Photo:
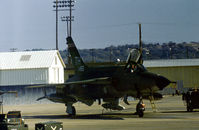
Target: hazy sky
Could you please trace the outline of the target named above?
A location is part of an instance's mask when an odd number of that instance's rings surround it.
[[[143,31],[143,41],[146,42],[161,42],[160,43],[172,41],[177,42],[182,42],[199,41],[199,0],[76,0],[75,7],[73,14],[75,17],[73,24],[72,36],[78,48],[102,48],[113,45],[138,43],[138,22],[143,23],[142,27]],[[55,12],[53,11],[53,0],[3,0],[0,5],[0,14],[1,18],[0,23],[0,51],[8,51],[12,48],[17,48],[21,50],[37,48],[54,49],[55,47]],[[66,23],[59,21],[59,49],[66,49]],[[59,16],[67,15],[69,12],[59,12]]]

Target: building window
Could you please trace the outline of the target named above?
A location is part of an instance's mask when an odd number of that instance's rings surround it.
[[[20,61],[29,61],[31,57],[31,55],[22,55],[20,59]]]

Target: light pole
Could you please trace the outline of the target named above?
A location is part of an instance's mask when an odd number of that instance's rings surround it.
[[[74,21],[74,16],[69,17],[71,16],[62,16],[61,19],[62,20],[60,21],[67,22],[67,29],[66,27],[67,31],[67,36],[71,36],[71,30],[70,30],[72,25],[68,22]],[[69,27],[69,25],[70,25],[70,26]]]
[[[71,36],[69,37],[71,37],[72,33],[72,21],[74,21],[74,16],[72,16],[72,11],[75,10],[71,8],[74,7],[74,2],[76,1],[72,0],[64,0],[61,2],[64,2],[64,5],[65,7],[69,7],[69,9],[64,9],[68,11],[69,11],[69,16],[63,16],[62,15],[61,20],[67,23],[67,27],[66,25],[67,29],[66,27],[67,37]],[[70,54],[68,52],[68,63],[70,66],[71,62]],[[69,50],[67,51],[69,52]]]
[[[58,0],[54,1],[55,6],[54,4],[53,6],[55,8],[56,14],[56,50],[58,50]]]
[[[61,19],[62,21],[66,21],[67,23],[67,36],[71,36],[72,34],[72,21],[74,21],[74,16],[72,16],[72,11],[75,9],[71,9],[74,7],[74,2],[76,1],[72,0],[64,0],[65,2],[65,7],[66,7],[70,8],[65,10],[69,11],[69,16],[62,16]]]
[[[72,18],[72,9],[73,11],[72,7],[75,5],[71,4],[75,1],[69,0],[57,0],[52,3],[54,3],[53,8],[54,6],[55,10],[52,10],[56,12],[56,50],[58,50],[58,11],[68,11],[69,9],[70,12],[70,18]],[[70,34],[71,36],[72,21],[71,23],[72,19],[70,22]],[[68,6],[69,8],[68,10],[67,8]]]

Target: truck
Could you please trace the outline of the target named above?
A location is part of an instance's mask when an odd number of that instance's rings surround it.
[[[192,112],[194,108],[195,109],[199,109],[199,89],[191,89],[189,90],[185,93],[183,93],[182,100],[185,102],[187,109],[188,112]]]
[[[0,114],[0,129],[5,130],[28,130],[28,126],[29,125],[25,124],[24,120],[21,116],[21,112],[19,111],[10,111],[6,114]]]

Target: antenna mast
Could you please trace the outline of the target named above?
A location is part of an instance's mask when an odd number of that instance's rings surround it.
[[[141,23],[139,23],[139,47],[140,53],[142,56],[142,36]]]

